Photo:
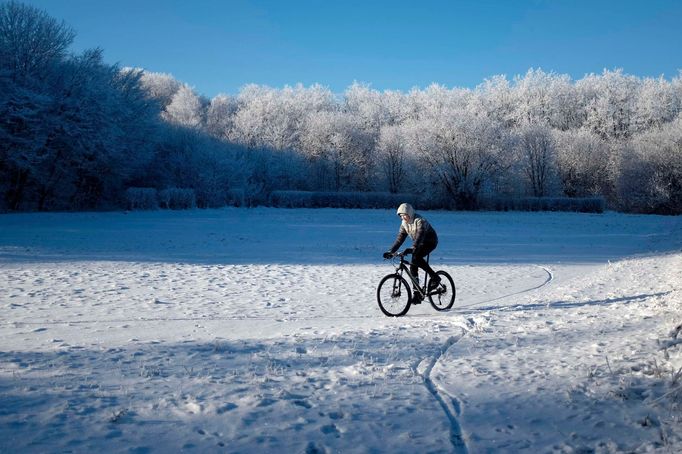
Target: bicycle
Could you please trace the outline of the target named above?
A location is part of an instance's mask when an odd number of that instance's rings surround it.
[[[380,282],[377,289],[377,298],[380,309],[386,316],[403,316],[408,312],[412,301],[412,286],[418,294],[420,299],[424,300],[427,296],[433,308],[438,311],[447,311],[453,306],[456,296],[456,289],[453,279],[447,272],[440,270],[435,273],[442,279],[438,286],[433,289],[428,290],[429,277],[426,273],[424,285],[420,287],[418,282],[409,269],[411,262],[405,259],[405,256],[411,254],[411,250],[392,254],[391,259],[400,258],[394,273],[385,276]],[[413,286],[408,285],[408,280],[403,277],[405,273]],[[426,259],[428,264],[429,255]]]

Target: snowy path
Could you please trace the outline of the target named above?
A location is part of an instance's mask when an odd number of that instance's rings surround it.
[[[450,213],[427,213],[442,235],[435,264],[450,271],[458,286],[457,310],[438,314],[427,303],[412,308],[405,318],[384,318],[375,302],[376,283],[393,269],[378,257],[395,236],[396,222],[390,211],[260,209],[183,212],[13,215],[0,217],[0,339],[0,451],[47,452],[104,450],[111,452],[223,451],[230,452],[485,452],[494,450],[567,451],[574,449],[633,449],[639,446],[668,448],[679,442],[679,430],[670,426],[671,414],[651,403],[671,392],[663,372],[680,365],[674,350],[666,360],[655,345],[680,320],[682,236],[679,219],[613,215]]]

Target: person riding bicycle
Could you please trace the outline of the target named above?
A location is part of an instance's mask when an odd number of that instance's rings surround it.
[[[384,258],[391,258],[403,243],[408,235],[412,238],[413,244],[411,248],[406,249],[406,253],[411,253],[412,257],[410,271],[414,277],[418,280],[418,268],[422,269],[430,276],[429,287],[429,291],[434,289],[440,284],[440,278],[429,265],[424,258],[434,250],[435,250],[438,244],[438,237],[434,228],[427,220],[415,212],[414,208],[409,203],[402,203],[397,210],[397,214],[402,220],[399,231],[395,241],[390,250],[383,254]],[[418,292],[414,292],[412,304],[418,304],[422,301]]]

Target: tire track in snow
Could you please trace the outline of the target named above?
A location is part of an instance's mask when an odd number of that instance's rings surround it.
[[[437,401],[447,416],[450,426],[450,440],[454,448],[454,452],[461,453],[469,453],[462,434],[461,427],[457,419],[461,412],[461,405],[458,400],[435,382],[431,376],[432,371],[436,364],[450,348],[462,338],[468,331],[463,327],[461,336],[451,336],[445,343],[440,350],[438,354],[430,358],[423,359],[416,367],[414,371],[423,378],[425,386]],[[489,303],[542,288],[550,284],[554,279],[554,275],[550,269],[546,267],[538,265],[533,265],[547,272],[547,277],[544,282],[536,286],[506,295],[491,299],[463,306],[459,306],[459,308],[471,307],[485,303]]]
[[[545,281],[539,285],[512,293],[498,297],[477,302],[462,306],[456,306],[455,309],[460,309],[472,307],[487,303],[493,302],[508,298],[514,296],[530,292],[539,289],[548,285],[554,280],[554,275],[550,269],[546,267],[539,265],[532,265],[542,269],[547,273],[547,277]]]
[[[423,378],[425,386],[439,404],[445,413],[449,423],[450,429],[450,440],[453,446],[453,452],[457,453],[466,454],[468,451],[466,444],[462,436],[461,428],[457,418],[461,412],[461,407],[458,401],[435,383],[431,377],[431,373],[435,365],[451,346],[460,340],[467,332],[462,328],[462,334],[458,336],[451,336],[440,349],[438,354],[430,358],[423,359],[415,368],[415,372]]]

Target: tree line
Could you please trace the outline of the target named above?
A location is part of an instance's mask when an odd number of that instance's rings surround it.
[[[610,208],[628,212],[680,214],[682,207],[682,77],[638,78],[613,69],[575,81],[568,76],[532,69],[517,77],[494,76],[472,89],[433,85],[404,92],[376,90],[356,82],[339,95],[320,85],[277,88],[247,84],[235,95],[219,95],[210,100],[171,76],[107,64],[98,48],[75,55],[68,52],[76,34],[69,26],[32,7],[13,1],[0,4],[0,209],[5,210],[73,210],[163,206],[167,207],[281,204],[304,193],[358,195],[362,194],[406,195],[418,198],[421,206],[460,209],[488,208],[527,198],[602,198]]]

